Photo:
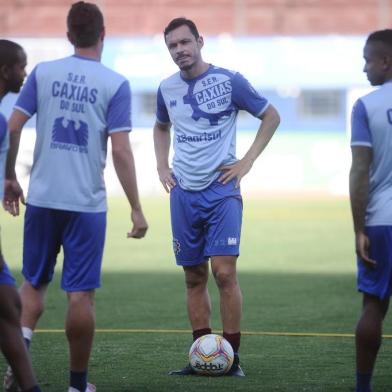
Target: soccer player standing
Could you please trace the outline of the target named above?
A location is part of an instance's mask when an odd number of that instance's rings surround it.
[[[237,277],[236,267],[239,251],[242,216],[242,200],[239,186],[242,177],[250,171],[255,160],[265,148],[279,124],[280,119],[276,110],[264,97],[260,96],[241,74],[203,62],[201,54],[203,39],[192,21],[184,18],[176,18],[169,23],[164,32],[164,38],[171,57],[179,68],[179,72],[164,80],[159,87],[157,98],[157,118],[154,128],[154,142],[159,177],[166,191],[170,193],[171,219],[174,251],[177,264],[184,268],[187,296],[187,307],[194,340],[211,332],[210,322],[211,306],[207,285],[209,270],[208,260],[211,259],[211,269],[220,293],[220,309],[224,336],[231,344],[235,353],[234,363],[229,374],[236,376],[245,376],[239,364],[240,326],[242,307],[242,296]],[[235,153],[236,121],[238,111],[243,109],[262,120],[254,142],[242,159],[237,160]],[[170,131],[173,124],[173,140],[174,156],[171,170],[168,161],[171,140]],[[184,368],[170,373],[174,375],[185,375],[194,373],[189,365]]]
[[[371,378],[381,341],[383,320],[387,312],[392,291],[392,156],[391,152],[392,140],[392,29],[373,32],[367,39],[364,49],[365,66],[364,70],[371,85],[380,88],[360,98],[355,104],[352,114],[352,164],[350,174],[350,196],[354,227],[358,270],[358,290],[363,293],[363,308],[356,330],[356,358],[357,380],[356,392],[371,392]]]
[[[21,320],[25,339],[30,340],[34,329],[43,311],[45,292],[53,276],[57,255],[62,245],[64,253],[61,286],[67,292],[68,308],[66,319],[66,331],[70,352],[70,391],[95,391],[95,387],[87,382],[88,364],[95,330],[94,293],[100,285],[101,264],[105,237],[107,204],[103,172],[105,166],[108,138],[110,138],[115,169],[130,204],[133,227],[128,237],[141,238],[146,234],[147,226],[139,200],[133,156],[129,141],[131,100],[129,83],[124,77],[107,68],[100,63],[105,33],[103,16],[97,5],[81,1],[72,5],[67,17],[68,39],[74,47],[74,55],[58,60],[39,64],[30,74],[17,102],[9,123],[10,131],[10,148],[7,161],[7,181],[5,191],[5,201],[8,211],[14,215],[19,213],[18,198],[22,197],[22,192],[16,178],[15,165],[21,131],[25,123],[33,114],[37,114],[37,134],[25,216],[23,262],[23,274],[25,279],[20,289],[23,308]]]
[[[15,281],[11,274],[5,261],[2,252],[0,239],[0,346],[2,351],[11,367],[17,381],[22,391],[40,392],[40,388],[36,385],[36,381],[27,349],[25,345],[21,330],[20,319],[21,305],[19,295],[15,286]],[[22,47],[14,42],[2,39],[0,42],[0,101],[9,92],[18,93],[26,76],[25,70],[26,64],[26,55]],[[9,137],[8,132],[7,122],[4,116],[0,112],[0,200],[3,199],[5,167],[6,156],[8,148]],[[5,390],[8,390],[9,385],[5,385]]]

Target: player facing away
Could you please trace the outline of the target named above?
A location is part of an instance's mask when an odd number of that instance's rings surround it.
[[[9,364],[22,391],[26,391],[37,392],[41,391],[37,384],[33,371],[28,351],[25,345],[21,329],[20,321],[21,305],[19,295],[15,286],[15,281],[9,270],[2,253],[0,239],[0,347]],[[9,92],[18,93],[26,76],[25,68],[26,64],[26,55],[22,47],[14,42],[0,39],[0,101]],[[0,112],[0,200],[3,200],[5,168],[6,157],[9,139],[7,122],[4,116]],[[7,390],[7,384],[4,389]]]
[[[239,251],[242,216],[242,199],[239,185],[243,176],[249,172],[255,160],[267,145],[279,124],[280,119],[276,110],[264,97],[260,96],[241,74],[204,62],[201,55],[203,41],[193,21],[183,18],[176,18],[169,23],[164,32],[164,39],[172,59],[179,68],[178,72],[161,82],[157,96],[157,117],[154,129],[154,142],[159,177],[166,191],[170,193],[171,220],[173,239],[173,246],[177,264],[183,267],[187,294],[187,308],[194,340],[203,335],[211,333],[210,319],[211,303],[207,287],[210,258],[212,274],[219,290],[221,319],[223,326],[223,335],[232,345],[235,355],[234,363],[229,374],[236,376],[245,376],[239,364],[240,326],[242,307],[242,296],[237,277],[236,267]],[[262,120],[254,141],[242,159],[237,159],[235,150],[236,136],[236,118],[239,110],[245,110]],[[169,167],[168,158],[171,141],[170,130],[173,124],[173,168]],[[190,365],[169,374],[175,375],[194,374]]]
[[[33,114],[37,114],[37,132],[33,163],[28,192],[24,226],[23,273],[25,279],[20,289],[23,308],[21,320],[25,339],[31,340],[32,334],[44,309],[45,292],[53,276],[56,258],[62,245],[64,253],[61,286],[67,292],[68,304],[65,327],[70,350],[70,382],[69,392],[97,390],[92,384],[87,383],[87,374],[95,327],[94,298],[95,289],[100,286],[101,263],[105,237],[107,201],[103,174],[106,158],[107,142],[110,137],[115,170],[130,204],[133,227],[127,237],[143,238],[148,227],[139,200],[133,155],[129,141],[131,100],[129,83],[124,77],[103,66],[100,62],[105,33],[103,15],[95,3],[77,2],[72,5],[67,17],[68,39],[74,47],[74,55],[58,60],[39,64],[31,73],[18,99],[9,123],[10,131],[10,148],[7,160],[7,181],[5,191],[5,201],[8,211],[14,215],[19,213],[18,201],[23,195],[15,174],[15,164],[21,131],[25,123]]]
[[[365,66],[364,70],[371,85],[380,87],[376,90],[360,98],[355,104],[352,114],[352,136],[351,140],[352,160],[350,175],[350,196],[354,227],[358,272],[358,290],[363,293],[363,305],[362,312],[356,328],[356,359],[357,381],[356,392],[371,392],[371,378],[382,337],[382,324],[388,309],[392,288],[392,156],[391,152],[392,140],[392,29],[373,32],[367,39],[364,49]]]

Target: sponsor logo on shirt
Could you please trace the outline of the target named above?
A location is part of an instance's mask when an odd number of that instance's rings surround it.
[[[88,147],[88,125],[83,121],[79,120],[78,127],[74,120],[65,120],[63,116],[55,119],[52,131],[52,139],[51,148],[56,149],[66,150],[84,153],[88,152],[87,145]]]
[[[177,135],[176,138],[178,143],[184,143],[189,142],[187,143],[197,142],[195,143],[202,142],[208,142],[216,140],[221,139],[222,135],[221,134],[221,130],[219,130],[215,132],[206,133],[208,132],[203,132],[202,134],[198,135],[188,136],[190,135],[181,134]]]

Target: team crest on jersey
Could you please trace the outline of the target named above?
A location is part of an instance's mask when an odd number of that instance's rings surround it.
[[[83,121],[79,120],[77,126],[75,120],[65,120],[63,116],[55,119],[52,131],[52,140],[51,147],[65,150],[69,150],[83,152],[87,152],[88,140],[88,125]]]
[[[233,109],[231,101],[232,85],[231,80],[232,74],[226,70],[218,69],[211,72],[204,77],[189,84],[188,92],[183,98],[183,103],[191,105],[193,111],[192,118],[197,121],[201,118],[205,118],[209,121],[211,125],[217,125],[220,118],[228,116],[232,113]]]

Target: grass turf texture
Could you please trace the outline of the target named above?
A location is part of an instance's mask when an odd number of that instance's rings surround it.
[[[144,200],[145,212],[150,222],[148,237],[140,241],[128,240],[124,237],[129,229],[128,207],[122,199],[111,199],[108,218],[108,228],[101,289],[97,291],[97,331],[90,367],[90,381],[96,384],[99,392],[232,390],[239,391],[352,391],[354,387],[354,340],[352,336],[318,336],[317,334],[352,334],[360,309],[361,296],[355,290],[355,267],[351,221],[348,202],[344,200],[245,200],[239,276],[244,296],[243,337],[241,345],[241,359],[247,375],[246,379],[195,377],[168,377],[167,371],[185,365],[191,340],[185,305],[185,294],[182,270],[174,265],[171,247],[168,202],[164,199]],[[59,289],[59,273],[48,293],[46,312],[38,325],[41,332],[35,333],[31,349],[34,365],[44,392],[66,391],[68,378],[68,351],[64,333],[55,331],[63,328],[66,302],[64,294]],[[19,268],[21,253],[22,219],[14,219],[0,212],[4,255],[20,282]],[[390,391],[391,339],[385,339],[380,353],[374,380],[374,391]],[[211,278],[210,285],[213,304],[213,330],[220,331],[217,290]],[[392,334],[388,317],[385,326],[385,334]],[[316,334],[312,336],[296,336],[295,333]],[[6,368],[3,360],[1,368]]]

